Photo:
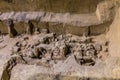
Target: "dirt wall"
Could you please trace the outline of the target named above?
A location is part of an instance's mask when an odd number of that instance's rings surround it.
[[[110,41],[110,45],[109,48],[111,56],[120,57],[120,44],[119,46],[120,42],[120,30],[119,32],[120,28],[120,8],[116,11],[116,13],[117,11],[116,16],[111,26],[110,25],[110,29],[108,33],[108,37]]]
[[[4,12],[9,11],[42,11],[53,12],[57,12],[61,13],[62,11],[62,13],[66,12],[75,13],[88,13],[95,12],[97,5],[100,1],[104,1],[102,0],[83,0],[85,1],[81,0],[0,0],[0,11]]]

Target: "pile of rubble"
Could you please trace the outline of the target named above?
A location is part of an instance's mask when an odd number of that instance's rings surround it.
[[[14,45],[11,50],[13,55],[14,54],[15,54],[20,56],[24,58],[35,59],[39,59],[40,61],[40,63],[45,63],[49,64],[52,61],[56,61],[65,60],[68,56],[73,55],[74,55],[76,60],[80,65],[93,66],[97,61],[98,60],[104,56],[103,52],[104,53],[108,53],[108,41],[107,41],[103,44],[99,44],[99,42],[93,40],[93,38],[89,36],[90,30],[90,29],[91,28],[87,27],[85,32],[82,37],[70,34],[58,35],[57,35],[54,33],[49,33],[49,30],[47,29],[41,29],[41,31],[37,28],[33,29],[34,27],[30,20],[29,22],[28,20],[28,25],[25,34],[22,35],[19,39]],[[10,37],[14,38],[17,34],[16,29],[15,31],[13,20],[9,19],[8,19],[6,23],[7,23],[8,27],[8,32]],[[31,61],[27,61],[25,62],[29,62]]]
[[[99,44],[96,43],[98,42],[93,42],[92,38],[91,37],[87,37],[85,36],[81,37],[74,35],[70,34],[62,35],[57,36],[55,33],[48,33],[48,31],[47,29],[43,29],[40,31],[36,28],[33,36],[32,37],[26,36],[25,35],[21,38],[15,44],[12,48],[12,50],[11,48],[12,54],[16,54],[23,57],[23,58],[38,59],[39,59],[41,63],[50,63],[52,61],[56,61],[65,60],[68,56],[73,55],[74,55],[77,62],[81,65],[91,66],[95,65],[96,61],[101,58],[101,54],[103,45]],[[107,50],[106,52],[108,52]]]
[[[25,36],[21,38],[20,39],[20,40],[16,42],[14,46],[13,46],[11,50],[12,52],[12,54],[16,54],[21,56],[23,57],[27,57],[37,59],[35,58],[40,59],[41,59],[42,62],[49,62],[51,60],[55,59],[59,60],[57,59],[61,59],[65,58],[68,52],[68,46],[65,42],[64,40],[60,40],[56,38],[55,39],[55,34],[53,33],[47,33],[47,29],[43,29],[40,34],[37,34],[32,37],[32,41],[30,41],[31,39],[29,37]]]

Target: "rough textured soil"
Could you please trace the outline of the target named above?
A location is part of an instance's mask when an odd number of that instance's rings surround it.
[[[73,54],[71,54],[67,59],[63,61],[59,61],[56,63],[52,63],[52,66],[50,67],[46,67],[42,65],[39,65],[35,64],[37,60],[37,58],[34,63],[34,58],[31,63],[31,64],[27,65],[29,64],[23,64],[19,63],[15,66],[13,68],[11,72],[11,76],[10,80],[33,80],[37,79],[36,80],[47,79],[46,77],[45,79],[45,75],[49,75],[48,80],[53,80],[54,77],[55,79],[55,76],[60,75],[61,80],[63,79],[64,80],[65,76],[67,78],[73,77],[73,80],[74,80],[75,77],[75,80],[76,80],[83,77],[96,79],[100,79],[104,78],[109,80],[110,79],[112,78],[110,77],[115,77],[112,72],[115,67],[117,59],[116,60],[114,59],[113,61],[111,57],[110,59],[109,57],[102,60],[100,60],[93,66],[81,66],[77,63]],[[9,38],[8,35],[4,37],[5,41],[6,41],[7,47],[4,48],[0,50],[1,58],[2,56],[1,60],[0,65],[1,63],[1,69],[0,74],[1,72],[1,77],[3,76],[2,74],[4,70],[3,67],[4,69],[4,67],[8,60],[9,61],[12,56],[10,56],[11,52],[10,49],[13,45],[15,42],[19,41],[19,38],[17,37],[13,39],[14,38]],[[105,39],[104,35],[102,35],[97,37],[95,35],[95,38],[97,38],[100,43],[104,43],[99,39]],[[78,78],[74,76],[78,76],[80,78]],[[112,64],[110,61],[112,60]],[[110,65],[115,65],[113,66]],[[39,63],[39,60],[38,61]],[[40,77],[41,76],[43,77]]]

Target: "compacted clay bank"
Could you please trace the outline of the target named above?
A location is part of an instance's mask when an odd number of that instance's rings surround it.
[[[3,80],[120,80],[120,53],[119,44],[120,39],[119,30],[120,14],[119,3],[115,1],[105,0],[106,1],[100,0],[95,0],[100,2],[96,4],[96,11],[92,13],[82,13],[76,14],[64,13],[42,12],[8,12],[0,13],[0,40],[0,79]],[[11,1],[15,3],[17,2],[11,0],[6,1],[11,4]]]

